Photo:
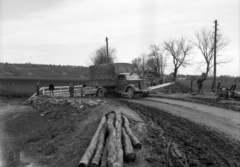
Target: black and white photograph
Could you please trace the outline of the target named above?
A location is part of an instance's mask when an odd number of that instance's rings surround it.
[[[240,167],[240,0],[96,0],[0,0],[0,167]]]

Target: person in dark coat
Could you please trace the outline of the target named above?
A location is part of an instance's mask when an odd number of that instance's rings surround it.
[[[39,90],[40,86],[40,82],[38,81],[36,85],[36,95],[39,96],[40,94]]]
[[[70,98],[73,97],[74,97],[74,86],[71,82],[69,86]]]
[[[207,76],[206,75],[205,73],[202,73],[202,76],[197,80],[198,90],[198,94],[200,94],[200,92],[203,86],[203,82],[205,81]]]
[[[83,84],[81,88],[80,86],[80,90],[81,96],[85,96],[84,91],[85,86],[86,88],[86,84]]]
[[[54,95],[54,84],[52,82],[49,86],[50,95]]]

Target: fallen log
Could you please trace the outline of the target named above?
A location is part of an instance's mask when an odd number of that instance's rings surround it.
[[[106,127],[106,123],[102,128],[101,132],[98,139],[97,149],[96,149],[94,157],[90,165],[90,167],[98,167],[100,163],[101,157],[104,149],[105,143]]]
[[[107,138],[105,146],[103,152],[101,159],[101,166],[99,167],[107,167],[107,148],[108,138]]]
[[[134,154],[133,149],[130,138],[129,137],[126,133],[124,126],[122,129],[122,133],[123,145],[125,158],[127,162],[134,162],[136,157],[135,152]]]
[[[116,154],[116,159],[114,163],[114,166],[119,167],[123,167],[123,156],[122,141],[122,121],[121,112],[117,111],[116,114],[115,126],[116,130],[116,141],[115,148],[116,152],[117,156]]]
[[[115,114],[113,113],[109,113],[107,117],[107,129],[109,134],[108,135],[108,139],[106,144],[107,148],[107,166],[110,167],[114,167],[114,163],[116,160],[117,155],[116,152],[115,148],[116,142],[116,130],[113,124],[114,122]]]
[[[134,147],[134,148],[141,149],[142,145],[141,144],[137,138],[133,133],[130,127],[129,126],[129,122],[127,118],[128,117],[122,116],[122,117],[124,121],[124,125],[123,123],[126,132],[130,138],[132,143]]]
[[[101,120],[97,129],[88,147],[84,153],[78,165],[78,167],[87,167],[89,163],[89,162],[92,158],[96,148],[98,140],[98,138],[102,128],[104,125],[106,121],[106,119],[105,115],[103,116],[102,116]]]

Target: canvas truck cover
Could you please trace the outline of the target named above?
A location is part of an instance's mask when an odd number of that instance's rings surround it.
[[[105,64],[90,66],[89,69],[89,79],[90,83],[92,82],[96,82],[99,84],[97,85],[105,86],[109,86],[106,82],[107,81],[111,82],[110,86],[111,84],[112,86],[113,85],[117,75],[120,73],[129,73],[134,72],[132,64],[126,63],[115,63],[111,64]],[[103,85],[103,83],[105,83],[108,85]]]

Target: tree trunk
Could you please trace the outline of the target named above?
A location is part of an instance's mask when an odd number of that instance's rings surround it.
[[[173,74],[174,76],[173,81],[176,81],[177,73],[178,69],[176,68],[174,68],[174,73]]]
[[[106,124],[105,124],[102,129],[98,139],[97,149],[96,149],[94,157],[90,165],[90,167],[98,167],[100,163],[101,158],[103,151],[105,143],[106,128]]]
[[[124,126],[122,129],[122,133],[123,145],[125,158],[127,162],[134,162],[136,157],[135,152],[134,154],[133,149],[130,138],[129,137],[126,133]]]
[[[107,138],[105,146],[103,152],[101,159],[101,166],[99,167],[107,167],[107,148],[108,138]]]
[[[132,131],[129,126],[129,122],[127,118],[128,117],[123,116],[122,117],[124,121],[124,127],[126,132],[130,138],[132,143],[135,148],[140,149],[141,149],[142,145],[141,144],[137,138],[132,132]]]
[[[115,148],[117,157],[116,155],[116,159],[114,163],[114,166],[119,167],[123,167],[123,157],[122,142],[121,138],[122,136],[122,121],[121,112],[117,111],[116,114],[115,126],[116,130],[116,143]]]
[[[89,162],[93,156],[94,153],[97,145],[98,139],[100,133],[102,128],[104,125],[106,121],[106,117],[104,116],[102,116],[101,120],[97,129],[89,145],[81,159],[79,163],[78,167],[87,167],[89,163]]]
[[[157,58],[157,73],[159,74],[160,69],[159,66],[159,60],[157,56],[156,60]]]
[[[106,147],[107,145],[107,161],[108,167],[114,167],[114,163],[116,159],[117,156],[115,148],[116,142],[116,130],[114,126],[113,126],[115,115],[114,113],[109,113],[108,115],[107,124],[107,128],[109,133],[108,136],[108,141]]]

